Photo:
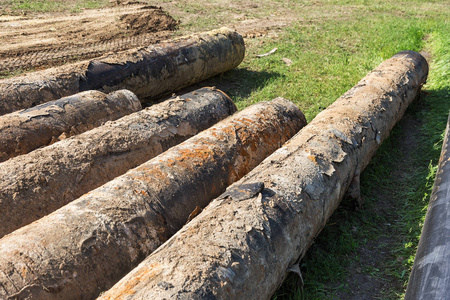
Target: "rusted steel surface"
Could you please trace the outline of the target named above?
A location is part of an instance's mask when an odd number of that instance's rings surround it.
[[[418,299],[428,299],[433,300],[448,299],[450,294],[450,143],[449,135],[450,117],[447,125],[438,168],[422,232],[413,267],[410,276],[405,296],[405,300]]]
[[[53,211],[97,187],[152,158],[173,146],[189,138],[235,112],[236,108],[231,99],[221,91],[210,88],[203,88],[145,109],[73,137],[58,142],[51,145],[8,160],[0,164],[0,233],[0,237]]]
[[[139,99],[131,92],[127,90],[121,90],[108,94],[97,91],[89,91],[83,92],[54,101],[49,102],[35,107],[5,115],[0,117],[0,162],[4,161],[12,157],[27,153],[35,149],[92,129],[101,125],[107,121],[119,119],[124,116],[142,109]]]
[[[49,215],[0,239],[0,297],[11,297],[39,299],[90,299],[111,286],[184,225],[188,219],[225,190],[227,186],[244,175],[296,133],[306,122],[302,113],[289,101],[279,98],[270,102],[263,102],[250,107],[232,116],[121,176],[96,189]]]
[[[212,202],[195,218],[99,299],[269,299],[289,271],[300,274],[299,261],[338,205],[354,178],[368,163],[374,153],[418,93],[427,76],[428,66],[424,58],[415,52],[400,52],[380,65],[327,109],[323,111],[284,146],[266,159],[256,168],[242,179],[228,188],[226,192]]]
[[[227,28],[221,28],[216,30],[179,38],[163,43],[103,56],[101,58],[35,72],[12,78],[0,80],[0,115],[27,108],[86,90],[97,90],[108,92],[120,89],[127,89],[133,92],[142,101],[146,98],[154,98],[166,93],[174,91],[234,68],[243,60],[245,49],[243,38],[236,32]]]

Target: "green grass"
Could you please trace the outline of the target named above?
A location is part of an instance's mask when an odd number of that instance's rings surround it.
[[[389,17],[389,14],[380,14],[374,19],[368,19],[362,16],[355,16],[351,23],[347,20],[329,20],[325,22],[314,22],[306,25],[300,24],[286,30],[279,37],[271,39],[257,39],[250,41],[248,57],[240,67],[263,73],[264,80],[260,88],[253,91],[249,94],[246,90],[242,96],[238,90],[232,94],[240,109],[253,103],[281,96],[293,101],[303,110],[308,120],[312,119],[320,109],[326,107],[356,83],[374,67],[390,56],[403,49],[417,50],[421,49],[424,32],[416,24],[416,20],[401,20]],[[242,78],[240,86],[251,86],[254,80],[262,80],[253,76],[248,78]],[[255,55],[267,52],[275,47],[279,49],[275,53],[267,57],[255,58]],[[292,65],[288,66],[281,59],[287,58],[293,61]],[[390,28],[399,28],[393,35]],[[254,45],[262,42],[264,46],[260,47]],[[273,75],[267,78],[267,72]]]
[[[366,202],[363,210],[356,212],[341,207],[336,211],[303,260],[301,266],[305,286],[301,289],[295,276],[289,276],[278,292],[274,295],[274,299],[331,299],[335,295],[350,290],[345,283],[351,269],[384,282],[396,282],[397,286],[383,290],[379,297],[386,299],[401,299],[406,286],[418,241],[435,172],[450,104],[450,53],[450,26],[448,22],[450,11],[447,1],[401,0],[340,0],[292,1],[285,0],[263,1],[260,7],[267,9],[253,12],[249,18],[276,14],[275,6],[288,7],[298,14],[298,21],[272,35],[247,39],[247,56],[238,68],[212,80],[212,85],[224,83],[230,87],[227,91],[240,109],[257,102],[282,96],[298,104],[310,122],[317,113],[333,102],[381,62],[401,50],[416,50],[426,49],[434,55],[428,82],[424,88],[428,94],[408,110],[409,116],[420,121],[419,143],[410,156],[401,181],[395,176],[399,162],[405,159],[400,144],[404,132],[400,125],[396,127],[362,175],[362,191]],[[176,5],[182,12],[199,14],[201,17],[181,21],[185,31],[197,31],[218,25],[227,12],[217,1],[208,2],[208,8],[200,3],[188,5],[181,1]],[[24,1],[14,0],[1,2],[13,10],[31,12],[60,11],[72,11],[84,8],[106,5],[106,1]],[[382,242],[372,247],[374,252],[389,249],[391,258],[378,266],[367,266],[358,251],[377,239]],[[381,214],[377,194],[383,188],[393,200],[392,214]],[[255,55],[267,52],[274,48],[279,48],[274,54],[259,59]],[[292,60],[290,67],[282,61],[283,57]],[[164,0],[160,3],[168,3],[172,1]],[[232,12],[237,13],[235,6]]]
[[[368,20],[360,19],[351,25],[345,22],[333,21],[320,25],[320,35],[309,29],[299,29],[303,34],[288,32],[288,37],[302,42],[301,48],[314,52],[314,60],[327,62],[319,65],[306,58],[299,58],[308,61],[312,79],[301,85],[300,93],[321,100],[318,104],[307,104],[306,109],[309,120],[318,112],[316,106],[326,106],[333,96],[342,94],[355,79],[360,78],[377,63],[402,49],[421,50],[424,46],[434,55],[428,82],[424,89],[427,93],[406,112],[416,120],[420,120],[420,133],[416,138],[420,141],[407,159],[400,148],[403,129],[397,125],[388,141],[387,139],[363,174],[361,181],[365,207],[362,211],[354,212],[342,207],[337,210],[303,260],[302,269],[305,285],[303,289],[296,287],[296,277],[290,276],[273,298],[277,299],[329,299],[338,298],[338,291],[345,292],[348,288],[345,283],[349,270],[356,270],[386,283],[388,287],[379,292],[379,299],[402,299],[404,294],[420,235],[436,171],[450,104],[450,34],[450,24],[442,18],[402,17],[393,18],[379,7],[381,1],[377,1],[377,13]],[[387,244],[376,244],[372,251],[389,250],[392,260],[380,262],[379,267],[367,266],[360,260],[358,249],[372,239],[389,240]],[[393,200],[389,213],[379,214],[379,200],[380,187]],[[328,79],[328,83],[314,83],[319,74]],[[405,176],[399,179],[396,171],[400,165]],[[340,73],[340,79],[330,84],[329,79]],[[339,41],[345,37],[347,41],[340,51]],[[255,92],[255,97],[264,97],[263,90]],[[300,94],[292,95],[285,91],[287,97],[300,97]],[[307,102],[300,98],[300,106]],[[392,280],[398,284],[389,287]],[[321,49],[331,49],[328,54]],[[390,226],[379,226],[387,222]],[[296,76],[304,78],[303,74]]]
[[[86,1],[80,0],[13,0],[5,0],[1,5],[5,7],[0,8],[0,15],[7,12],[8,14],[29,13],[63,12],[79,12],[83,9],[91,9],[104,7],[109,4],[109,0],[88,0]]]

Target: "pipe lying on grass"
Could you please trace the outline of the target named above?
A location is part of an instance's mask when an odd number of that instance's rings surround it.
[[[432,300],[445,299],[449,298],[450,284],[450,150],[449,137],[450,117],[449,117],[446,130],[438,168],[422,232],[413,266],[406,291],[405,300],[418,299],[428,299]]]
[[[108,92],[120,89],[127,89],[133,92],[142,101],[146,98],[154,98],[166,93],[175,91],[192,84],[237,67],[244,58],[245,47],[243,39],[237,32],[227,28],[222,28],[216,30],[179,38],[163,43],[108,55],[96,59],[35,72],[12,78],[0,80],[0,115],[54,100],[86,90],[100,90],[104,92]]]
[[[132,92],[125,90],[121,90],[108,94],[97,91],[89,91],[83,92],[31,108],[4,115],[0,117],[0,162],[4,161],[12,157],[27,153],[35,149],[65,138],[84,132],[99,126],[107,121],[119,119],[124,116],[142,109],[141,104],[137,97]]]
[[[194,219],[106,293],[99,299],[269,299],[290,270],[300,274],[299,261],[338,205],[355,177],[369,162],[374,153],[418,93],[427,76],[428,66],[424,58],[415,52],[400,52],[384,62],[328,108],[323,111],[284,146],[266,159],[256,168],[215,200]]]
[[[289,101],[279,98],[270,102],[258,103],[232,116],[121,176],[96,189],[47,216],[0,239],[0,297],[43,299],[90,299],[103,290],[110,287],[185,224],[187,220],[225,190],[228,185],[243,176],[297,132],[306,122],[302,113]]]
[[[0,164],[0,233],[0,237],[53,211],[95,188],[152,158],[173,146],[189,138],[235,112],[236,108],[231,99],[221,91],[209,88],[203,88],[145,109],[73,137],[58,142],[51,145],[11,159]]]

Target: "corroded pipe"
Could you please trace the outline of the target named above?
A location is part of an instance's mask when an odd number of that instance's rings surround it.
[[[0,80],[0,115],[27,108],[86,90],[99,90],[105,92],[109,92],[120,89],[127,89],[133,92],[142,102],[147,98],[154,98],[166,93],[175,91],[192,84],[237,67],[244,57],[245,47],[243,39],[237,32],[226,28],[220,29],[179,38],[159,44],[107,55],[96,59],[35,72],[12,78]]]
[[[204,88],[150,107],[76,136],[60,141],[51,145],[8,160],[0,164],[0,237],[46,215],[95,188],[107,182],[207,128],[235,112],[236,108],[231,99],[221,91],[209,88]]]
[[[49,215],[0,239],[0,297],[43,299],[90,299],[111,286],[165,241],[213,199],[222,193],[228,185],[237,180],[249,171],[296,133],[306,122],[302,113],[289,101],[280,98],[269,102],[263,102],[250,107],[232,116],[121,176],[96,189]]]
[[[49,102],[35,107],[0,116],[0,162],[19,155],[27,153],[35,149],[89,130],[99,126],[107,121],[119,119],[124,116],[142,109],[139,99],[131,92],[127,90],[121,90],[108,94],[97,91],[89,91],[83,92],[54,101]]]
[[[289,271],[300,274],[299,261],[338,205],[352,182],[359,182],[354,178],[368,163],[374,153],[418,93],[427,76],[428,66],[424,58],[415,52],[400,52],[384,62],[328,108],[317,115],[313,121],[282,147],[241,180],[229,187],[225,193],[215,200],[200,214],[99,299],[269,299]]]

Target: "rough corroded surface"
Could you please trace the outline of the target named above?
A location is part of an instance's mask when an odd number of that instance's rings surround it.
[[[27,153],[35,149],[89,130],[99,126],[107,121],[119,119],[124,116],[142,109],[139,99],[131,92],[127,90],[121,90],[108,94],[97,91],[89,91],[83,92],[54,101],[49,102],[35,107],[5,115],[0,117],[0,162],[4,161],[12,157]]]
[[[418,93],[427,76],[428,68],[425,59],[415,52],[401,52],[384,62],[328,108],[321,113],[284,146],[266,159],[256,168],[241,180],[228,188],[226,193],[215,200],[198,216],[169,240],[105,294],[102,299],[268,299],[283,280],[288,269],[299,273],[298,262],[337,206],[356,174],[367,165],[375,151]]]
[[[136,94],[141,101],[145,98],[153,98],[189,85],[237,67],[244,57],[245,47],[243,39],[237,32],[226,28],[222,28],[208,32],[184,37],[163,43],[146,47],[104,56],[98,59],[63,66],[27,74],[13,78],[0,80],[0,115],[54,100],[83,91],[95,89],[108,92],[120,89],[127,89]]]
[[[259,103],[236,114],[104,185],[49,215],[0,239],[0,296],[36,299],[90,299],[116,282],[186,223],[188,219],[225,190],[227,186],[244,175],[296,133],[306,122],[302,113],[289,100],[277,99],[270,102]]]
[[[51,145],[8,160],[0,164],[0,237],[53,211],[93,189],[120,175],[207,128],[235,112],[236,108],[231,99],[219,90],[205,88],[196,91],[137,112],[84,133],[61,141]]]

